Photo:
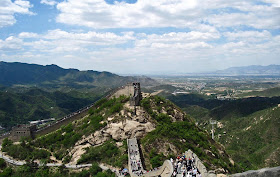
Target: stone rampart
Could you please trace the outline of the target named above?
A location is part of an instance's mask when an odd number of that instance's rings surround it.
[[[122,95],[129,96],[129,97],[133,95],[134,93],[134,85],[133,87],[132,83],[128,83],[128,84],[122,87],[118,88],[118,90],[114,91],[116,92],[111,95],[117,97],[118,97]]]
[[[241,173],[237,173],[237,174],[230,175],[230,177],[279,177],[280,175],[280,166],[272,168],[265,168],[258,170],[252,170]]]
[[[41,129],[35,132],[34,133],[35,136],[39,136],[47,134],[54,131],[58,129],[63,125],[65,125],[69,124],[69,123],[82,118],[88,114],[88,109],[81,112],[82,113],[72,115],[71,117],[56,121],[55,123]]]
[[[170,160],[168,160],[164,161],[163,165],[157,168],[157,170],[150,171],[139,176],[132,172],[131,161],[132,157],[131,159],[130,152],[135,152],[136,148],[138,152],[139,150],[137,140],[136,138],[131,138],[133,139],[127,139],[128,151],[128,164],[129,172],[131,177],[159,177],[157,176],[166,177],[171,177],[172,175],[173,170],[174,172],[173,166]],[[135,159],[140,159],[141,166],[141,170],[144,171],[140,156],[140,152],[136,155],[139,156]]]
[[[198,169],[203,177],[216,177],[217,175],[213,173],[207,171],[206,167],[204,166],[202,162],[195,153],[193,153],[189,148],[189,150],[185,152],[186,159],[187,158],[195,157],[194,158],[195,162],[195,165]]]

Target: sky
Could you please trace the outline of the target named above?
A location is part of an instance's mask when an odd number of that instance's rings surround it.
[[[82,70],[110,71],[119,74],[176,74],[193,73],[214,71],[236,66],[280,64],[280,0],[151,0],[24,0],[0,0],[0,61],[32,63],[45,65],[50,64],[55,64],[64,68],[76,68]]]

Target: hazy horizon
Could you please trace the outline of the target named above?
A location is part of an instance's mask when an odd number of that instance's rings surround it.
[[[239,0],[230,1],[220,0],[190,0],[186,1],[180,0],[163,0],[159,1],[135,0],[70,0],[66,1],[60,0],[41,0],[37,1],[27,0],[2,0],[0,6],[0,61],[31,63],[43,65],[54,64],[64,68],[75,68],[81,70],[87,70],[106,71],[124,75],[132,74],[141,75],[178,74],[211,72],[232,67],[255,65],[263,65],[280,64],[280,2],[276,0],[254,0],[247,2]]]

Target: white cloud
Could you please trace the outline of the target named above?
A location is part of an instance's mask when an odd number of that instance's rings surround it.
[[[39,36],[37,33],[25,32],[23,32],[18,35],[20,39],[21,38],[35,38]]]
[[[184,43],[186,44],[178,43],[169,44],[163,43],[154,43],[150,46],[153,48],[167,48],[171,49],[169,48],[183,49],[190,50],[188,49],[203,48],[212,48],[212,46],[204,42],[194,42],[192,43]]]
[[[245,41],[254,43],[258,42],[267,41],[272,39],[272,35],[267,31],[265,30],[261,32],[257,31],[247,31],[229,32],[225,32],[223,35],[229,39],[227,40],[233,41],[231,40],[240,41]]]
[[[61,53],[64,52],[75,52],[79,51],[80,52],[90,50],[89,48],[112,46],[125,43],[134,39],[134,32],[126,32],[121,34],[123,35],[118,35],[114,33],[109,32],[99,33],[91,31],[85,33],[81,32],[68,32],[58,29],[55,30],[50,30],[45,34],[40,34],[25,32],[20,33],[18,36],[20,38],[33,38],[33,40],[24,43],[25,46],[32,48],[41,52],[52,52],[50,53],[57,52]]]
[[[188,32],[173,32],[161,34],[152,34],[128,32],[118,34],[110,32],[97,32],[93,31],[85,32],[81,31],[69,32],[60,29],[52,30],[42,34],[23,32],[16,37],[12,36],[4,40],[0,40],[0,50],[2,54],[1,60],[11,60],[16,57],[17,60],[42,64],[49,64],[54,63],[64,67],[83,69],[105,70],[120,73],[136,73],[167,72],[195,72],[219,69],[226,66],[237,65],[241,63],[245,64],[272,64],[270,63],[279,64],[280,46],[280,36],[273,36],[268,30],[256,31],[246,31],[218,32],[215,28],[208,25],[200,25],[192,28],[198,29]],[[223,42],[219,41],[224,38]]]
[[[25,14],[32,15],[35,14],[28,10],[32,7],[32,6],[29,1],[19,0],[17,0],[13,2],[10,0],[1,0],[0,7],[0,28],[7,26],[14,25],[12,24],[16,23],[15,15],[16,13],[21,14]]]
[[[264,2],[272,4],[274,7],[280,7],[280,1],[278,0],[263,0]]]
[[[11,36],[9,37],[4,40],[0,40],[0,51],[5,52],[15,51],[18,50],[22,49],[23,44],[22,40],[13,36]]]
[[[53,0],[41,0],[40,3],[43,4],[53,6],[57,4],[57,2]]]
[[[58,3],[57,8],[62,12],[58,15],[57,20],[58,22],[76,25],[88,26],[94,28],[117,28],[119,27],[124,28],[153,27],[164,27],[169,26],[178,27],[184,27],[188,25],[188,24],[192,24],[199,14],[200,9],[195,9],[197,6],[197,0],[191,0],[187,1],[175,0],[172,1],[168,0],[154,1],[142,0],[138,0],[135,4],[121,3],[115,3],[114,5],[108,4],[103,0],[82,0],[78,1],[74,0],[70,0],[60,3]]]
[[[241,11],[239,12],[232,13],[228,12],[224,12],[216,14],[211,14],[207,17],[204,18],[204,20],[217,27],[232,27],[247,26],[252,27],[258,29],[279,29],[280,27],[280,12],[279,8],[275,8],[270,6],[264,5],[255,5],[249,4],[245,6],[239,6],[235,8]]]
[[[43,36],[43,38],[48,39],[58,39],[62,40],[63,39],[68,40],[83,41],[87,42],[86,41],[96,44],[101,45],[110,45],[123,43],[127,41],[128,40],[133,39],[133,33],[129,32],[130,33],[125,33],[121,36],[110,32],[103,33],[99,33],[91,31],[86,33],[79,33],[69,32],[63,31],[59,29],[55,29],[57,30],[49,30],[47,34]]]
[[[272,5],[257,5],[254,1],[232,0],[171,0],[152,1],[146,0],[139,0],[133,4],[115,2],[115,4],[108,4],[103,0],[69,0],[57,4],[57,7],[60,13],[57,17],[57,22],[73,25],[85,26],[95,28],[132,28],[155,27],[165,27],[190,28],[201,23],[201,21],[206,21],[212,25],[219,27],[232,27],[244,25],[260,29],[275,29],[280,28],[280,15],[279,8],[275,8],[276,0],[266,0],[272,3]]]
[[[211,32],[213,33],[205,32],[192,31],[190,32],[174,32],[168,33],[161,35],[155,34],[147,35],[143,34],[141,35],[141,39],[136,40],[135,45],[137,47],[143,47],[164,48],[179,48],[190,49],[202,47],[202,48],[207,47],[213,47],[205,42],[210,41],[216,39],[218,39],[220,36],[218,32]]]

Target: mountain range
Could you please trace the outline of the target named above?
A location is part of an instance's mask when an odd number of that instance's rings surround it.
[[[133,82],[137,81],[147,85],[156,83],[153,79],[143,76],[137,77],[125,76],[121,76],[105,71],[101,72],[89,70],[85,71],[80,71],[76,69],[65,69],[53,64],[44,66],[35,64],[31,64],[15,62],[13,63],[4,62],[0,62],[0,85],[8,86],[19,85],[28,85],[40,87],[46,87],[57,88],[61,87],[82,88],[105,87],[116,87],[124,85],[129,82]]]
[[[250,65],[252,66],[235,67],[231,67],[224,70],[219,70],[213,73],[218,74],[235,75],[280,75],[280,65],[270,65],[266,66],[256,65]]]

